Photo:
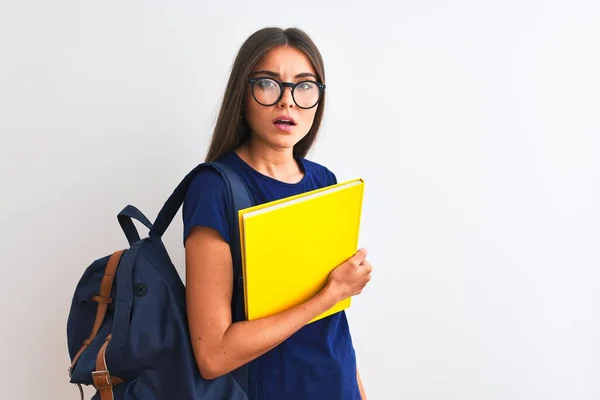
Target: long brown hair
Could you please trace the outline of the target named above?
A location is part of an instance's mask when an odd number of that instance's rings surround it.
[[[275,47],[287,45],[292,46],[305,53],[312,63],[316,71],[318,82],[325,83],[324,65],[321,54],[315,44],[307,34],[298,28],[283,29],[274,27],[267,27],[254,32],[242,45],[233,64],[215,127],[205,161],[214,161],[243,143],[250,137],[250,129],[243,116],[244,99],[246,83],[252,70],[259,60],[270,50]],[[324,92],[317,107],[313,124],[307,135],[294,146],[294,156],[299,157],[305,157],[313,145],[322,121],[325,102]]]

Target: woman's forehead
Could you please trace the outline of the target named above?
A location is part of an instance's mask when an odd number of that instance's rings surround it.
[[[282,76],[293,76],[308,72],[316,75],[314,68],[309,58],[300,50],[294,47],[289,46],[272,48],[257,64],[252,71],[256,71],[265,70],[275,72]]]

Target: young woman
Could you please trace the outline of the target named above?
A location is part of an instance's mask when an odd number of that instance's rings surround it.
[[[324,288],[315,296],[303,304],[276,315],[257,320],[232,323],[231,300],[233,287],[232,262],[228,241],[230,236],[226,217],[224,184],[217,173],[208,170],[197,175],[191,183],[183,210],[189,326],[195,355],[200,372],[205,378],[213,379],[252,361],[257,370],[256,391],[259,400],[277,399],[349,400],[366,398],[357,368],[354,350],[345,313],[341,312],[307,325],[309,321],[345,298],[359,294],[370,279],[372,267],[366,259],[366,251],[362,248],[350,259],[332,271]],[[275,200],[337,183],[335,175],[325,167],[304,158],[316,139],[323,114],[325,87],[324,67],[321,55],[312,40],[299,29],[265,28],[252,34],[241,47],[233,66],[206,161],[218,160],[234,169],[244,181],[257,204]]]

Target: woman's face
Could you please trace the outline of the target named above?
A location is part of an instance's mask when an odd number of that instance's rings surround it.
[[[309,131],[313,123],[317,106],[307,109],[300,108],[294,101],[289,87],[284,88],[283,95],[279,101],[272,105],[265,106],[261,104],[271,104],[277,99],[280,89],[275,82],[288,82],[295,83],[307,80],[317,82],[315,69],[309,59],[302,51],[290,46],[281,46],[271,50],[257,63],[249,78],[271,78],[256,83],[253,96],[251,84],[247,84],[245,95],[245,118],[251,130],[253,142],[258,140],[271,147],[279,149],[290,149],[303,138]],[[303,107],[307,107],[315,103],[319,96],[319,88],[307,82],[297,87],[295,91],[296,101]]]

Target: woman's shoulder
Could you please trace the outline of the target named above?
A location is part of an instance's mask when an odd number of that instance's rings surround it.
[[[189,183],[184,203],[196,205],[199,198],[209,199],[218,199],[226,193],[226,186],[224,181],[220,174],[215,170],[211,168],[203,168],[194,174]]]
[[[198,191],[207,191],[211,193],[224,193],[226,189],[225,181],[221,175],[216,169],[208,166],[197,171],[191,179],[188,188],[188,193],[192,192],[191,194]],[[238,167],[235,163],[232,153],[228,153],[217,160],[219,164],[227,166],[235,171],[239,173]]]
[[[220,174],[215,170],[211,168],[204,168],[199,171],[191,178],[183,204],[182,213],[184,228],[184,242],[194,226],[207,226],[217,230],[227,242],[229,239],[229,232],[226,213],[227,202],[228,202],[226,185]]]
[[[334,172],[324,165],[314,161],[304,158],[303,157],[302,161],[307,173],[309,173],[314,176],[327,183],[328,184],[337,184],[337,178]]]

